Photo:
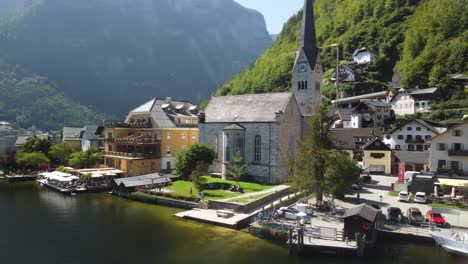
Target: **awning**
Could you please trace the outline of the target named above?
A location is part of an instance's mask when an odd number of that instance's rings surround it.
[[[455,187],[463,187],[468,188],[468,180],[454,179],[438,179],[439,182],[435,182],[436,185],[445,185]]]

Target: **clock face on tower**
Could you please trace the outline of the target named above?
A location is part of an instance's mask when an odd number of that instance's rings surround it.
[[[304,63],[299,63],[298,67],[298,71],[301,72],[306,72],[308,67],[307,68],[307,63],[306,63],[302,62]]]

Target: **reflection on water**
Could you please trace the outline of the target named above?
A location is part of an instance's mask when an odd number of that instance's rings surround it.
[[[129,201],[106,194],[82,194],[75,197],[65,196],[30,183],[11,184],[0,182],[0,225],[3,231],[0,237],[0,251],[1,263],[170,263],[266,263],[270,264],[283,263],[330,263],[334,264],[373,263],[423,263],[428,264],[457,263],[467,263],[466,259],[452,257],[430,245],[418,245],[385,243],[362,259],[355,257],[312,255],[298,257],[289,255],[287,248],[256,238],[242,231],[236,231],[178,219],[172,216],[178,209],[162,207]]]

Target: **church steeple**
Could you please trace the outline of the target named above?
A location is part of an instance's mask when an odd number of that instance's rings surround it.
[[[312,116],[321,103],[322,97],[322,83],[323,75],[319,52],[316,40],[315,23],[313,5],[313,0],[304,0],[303,20],[302,22],[301,39],[293,68],[292,79],[292,89],[301,112],[302,116]]]
[[[304,0],[303,17],[303,21],[302,25],[301,34],[300,48],[304,50],[305,54],[306,55],[311,67],[314,67],[317,59],[318,50],[316,41],[315,22],[313,3],[313,0]]]

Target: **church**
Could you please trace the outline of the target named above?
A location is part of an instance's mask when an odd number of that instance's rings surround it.
[[[313,0],[305,0],[300,43],[292,70],[292,88],[290,92],[239,95],[216,97],[212,98],[199,123],[199,143],[213,146],[216,154],[215,159],[209,170],[213,175],[221,175],[224,179],[229,177],[227,167],[234,157],[241,157],[246,164],[245,173],[248,180],[266,183],[280,183],[285,181],[288,175],[288,159],[294,157],[298,142],[303,138],[309,126],[311,118],[322,102],[322,86],[323,70],[320,60],[319,50],[316,43],[315,22],[313,8]]]

